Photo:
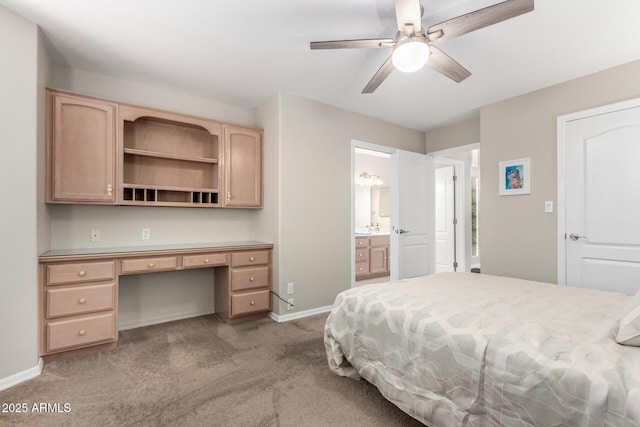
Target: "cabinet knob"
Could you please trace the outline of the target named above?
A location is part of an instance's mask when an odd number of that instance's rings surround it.
[[[86,303],[86,299],[84,298],[80,298],[79,301],[80,304],[84,304]]]
[[[87,273],[83,270],[82,269],[79,273],[80,278],[81,277],[84,277],[86,274]]]
[[[84,336],[86,334],[85,330],[80,330],[78,334],[80,335],[78,336]]]
[[[204,258],[204,263],[207,264],[210,262],[208,258],[206,258],[205,260]]]
[[[249,280],[250,282],[254,282],[255,278],[254,280],[254,277],[250,277]]]
[[[112,184],[108,184],[107,187],[107,193],[110,197],[111,196],[113,192],[113,188]]]
[[[154,267],[154,263],[149,263],[148,266],[149,268],[153,268]]]
[[[255,301],[251,300],[250,303],[251,306],[255,305]]]
[[[362,253],[360,253],[359,256],[361,257],[365,254]]]
[[[251,262],[252,262],[256,259],[254,257],[250,257],[249,260]]]

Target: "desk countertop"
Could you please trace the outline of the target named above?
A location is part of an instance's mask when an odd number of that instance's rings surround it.
[[[253,247],[267,247],[272,248],[274,244],[258,241],[236,241],[232,242],[212,242],[190,243],[181,243],[157,245],[130,246],[116,247],[99,247],[60,249],[55,249],[44,252],[38,257],[42,261],[47,261],[54,258],[80,256],[108,256],[113,255],[151,252],[172,251],[183,251],[207,249],[219,249],[232,250],[249,249]]]

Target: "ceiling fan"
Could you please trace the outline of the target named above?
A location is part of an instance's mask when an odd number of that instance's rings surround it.
[[[421,24],[423,9],[419,0],[395,0],[396,16],[398,27],[395,39],[387,38],[323,41],[310,42],[310,49],[374,48],[393,48],[393,53],[383,64],[364,88],[362,93],[373,93],[395,68],[405,72],[416,71],[426,65],[459,83],[471,75],[469,71],[434,45],[440,41],[462,35],[532,11],[534,7],[534,0],[509,0],[459,16],[424,29]]]

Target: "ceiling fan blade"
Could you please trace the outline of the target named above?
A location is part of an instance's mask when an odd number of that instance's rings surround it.
[[[398,30],[404,33],[407,24],[413,25],[413,29],[416,33],[421,30],[421,25],[422,15],[420,1],[418,0],[396,0],[396,17],[398,26]]]
[[[509,0],[459,16],[432,26],[428,28],[427,34],[432,36],[432,41],[437,41],[448,38],[454,37],[474,31],[532,11],[534,10],[534,0]]]
[[[324,41],[320,41],[310,42],[310,49],[331,49],[354,48],[370,48],[391,47],[395,43],[393,39],[387,38],[381,38],[379,39],[364,39],[346,40]]]
[[[361,93],[370,93],[374,92],[377,88],[389,75],[395,68],[392,62],[392,57],[390,56],[383,64],[371,79],[362,91]]]
[[[471,73],[441,50],[430,44],[430,55],[426,65],[430,66],[433,69],[439,72],[445,76],[459,83],[471,75]]]

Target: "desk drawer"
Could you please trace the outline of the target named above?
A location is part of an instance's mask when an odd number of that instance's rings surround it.
[[[64,264],[55,264],[47,265],[47,283],[50,285],[64,284],[82,282],[104,280],[113,280],[115,276],[115,261],[105,261],[103,262],[95,262]]]
[[[222,265],[227,265],[227,253],[208,253],[210,254],[187,255],[183,257],[183,268],[203,268]]]
[[[101,342],[112,341],[116,339],[115,317],[113,312],[109,313],[75,319],[52,322],[47,324],[47,352],[51,352],[62,349]]]
[[[231,291],[239,291],[258,288],[265,288],[269,287],[269,274],[270,270],[268,266],[261,267],[236,269],[232,269],[231,274]]]
[[[231,266],[236,267],[267,264],[269,263],[269,251],[247,251],[245,252],[233,252],[231,255]]]
[[[269,311],[270,309],[270,295],[269,290],[264,290],[258,291],[231,295],[231,316],[237,316],[260,312]]]
[[[176,270],[178,265],[176,256],[172,256],[170,257],[154,257],[146,258],[128,259],[122,260],[121,269],[121,273],[124,274],[147,273],[157,271]]]
[[[115,297],[115,283],[106,284],[54,289],[46,290],[47,318],[86,313],[105,310],[113,310]]]

